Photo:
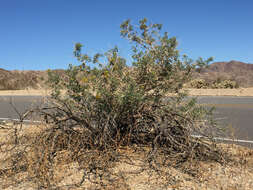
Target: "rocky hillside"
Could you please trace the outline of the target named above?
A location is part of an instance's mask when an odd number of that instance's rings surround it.
[[[0,90],[14,90],[30,88],[38,88],[39,86],[40,81],[39,79],[43,72],[39,71],[9,71],[2,69],[0,69]]]
[[[197,72],[194,74],[194,78],[199,78],[203,79],[208,82],[213,81],[221,80],[221,81],[225,80],[229,80],[236,81],[239,87],[253,87],[253,64],[249,64],[237,61],[231,61],[229,62],[216,62],[212,64],[207,68],[200,71],[200,73]],[[33,89],[44,88],[45,86],[45,82],[47,79],[47,71],[18,71],[16,70],[12,71],[8,71],[0,68],[0,90],[15,90],[31,88]],[[56,70],[54,71],[63,74],[63,70]]]
[[[231,61],[227,62],[216,62],[212,64],[207,68],[202,70],[200,73],[196,73],[194,77],[199,78],[205,79],[206,81],[223,80],[230,80],[235,81],[238,83],[239,87],[253,87],[253,64],[249,64],[237,61]]]
[[[0,68],[0,90],[13,90],[32,89],[40,89],[45,87],[45,81],[47,80],[48,76],[46,71],[21,71],[15,70],[11,71],[5,70]],[[63,70],[55,70],[55,72],[63,73]]]
[[[228,62],[216,62],[210,65],[208,70],[206,71],[219,72],[223,72],[232,73],[245,74],[245,71],[253,71],[253,64],[249,64],[237,61],[232,61]]]

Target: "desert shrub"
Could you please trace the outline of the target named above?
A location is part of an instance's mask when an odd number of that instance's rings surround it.
[[[237,88],[239,87],[238,83],[236,81],[225,79],[227,80],[220,80],[218,79],[212,83],[211,86],[213,88],[225,88],[223,89],[231,88],[229,89]]]
[[[197,88],[198,89],[202,88],[206,88],[210,85],[203,79],[195,79],[191,81],[190,80],[189,86],[192,88]]]
[[[40,185],[47,188],[55,183],[54,172],[57,155],[64,151],[68,151],[72,162],[76,161],[84,172],[83,178],[91,175],[95,176],[93,182],[101,187],[112,185],[114,181],[121,180],[120,176],[115,178],[112,168],[123,155],[121,150],[127,148],[132,149],[146,155],[142,157],[145,164],[157,172],[162,172],[161,167],[166,166],[182,167],[185,172],[190,171],[189,166],[182,165],[188,160],[204,160],[209,159],[221,162],[222,156],[217,150],[215,144],[212,140],[212,134],[217,128],[211,117],[211,110],[207,110],[196,103],[196,99],[186,98],[186,94],[180,91],[184,83],[189,82],[192,72],[195,68],[200,68],[210,61],[198,60],[194,62],[185,56],[180,56],[178,51],[176,37],[169,38],[167,33],[161,34],[161,24],[153,24],[144,19],[139,22],[138,27],[134,27],[129,20],[121,23],[121,35],[132,43],[132,56],[133,60],[132,65],[128,66],[125,59],[120,56],[117,46],[103,54],[97,54],[92,57],[81,52],[83,46],[79,43],[75,44],[74,54],[81,65],[70,65],[63,78],[56,73],[49,71],[49,83],[52,90],[48,106],[38,110],[50,127],[39,134],[33,142],[27,157],[35,151],[31,169],[33,178],[39,179]],[[193,134],[202,135],[209,139],[194,138]],[[167,96],[169,92],[173,96]]]
[[[214,80],[210,80],[198,78],[194,79],[187,83],[186,83],[185,87],[188,88],[193,88],[202,89],[206,88],[221,89],[226,89],[231,88],[229,89],[238,88],[239,86],[239,84],[235,81],[227,79],[222,79],[218,77],[218,78]]]
[[[133,45],[133,62],[131,67],[126,66],[126,61],[119,55],[117,47],[108,51],[104,55],[100,54],[91,57],[81,52],[82,45],[78,42],[75,47],[74,54],[81,63],[79,66],[70,65],[66,73],[66,78],[63,80],[57,75],[50,73],[50,80],[53,91],[51,96],[53,101],[61,105],[54,109],[54,113],[45,113],[52,119],[55,124],[71,129],[76,126],[91,132],[94,139],[94,145],[98,147],[110,146],[114,146],[115,140],[124,144],[132,143],[140,140],[140,135],[145,135],[148,142],[159,145],[173,143],[166,140],[169,133],[175,133],[183,138],[185,133],[189,134],[193,126],[197,128],[198,124],[194,122],[199,120],[206,112],[202,107],[198,106],[194,100],[184,101],[185,95],[179,92],[185,82],[189,80],[192,70],[197,66],[204,65],[203,61],[197,61],[194,65],[186,56],[181,57],[176,49],[177,43],[175,37],[169,38],[167,34],[160,35],[161,25],[157,24],[148,24],[145,18],[139,22],[139,28],[134,28],[128,20],[121,25],[121,35],[129,39]],[[165,97],[169,93],[175,93],[174,97]],[[64,96],[60,91],[66,90]],[[150,139],[157,137],[155,142]]]

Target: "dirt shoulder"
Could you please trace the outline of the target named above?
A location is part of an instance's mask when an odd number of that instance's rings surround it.
[[[253,96],[253,88],[251,87],[252,88],[247,88],[229,89],[187,89],[190,95],[195,96]]]
[[[253,87],[249,88],[245,88],[231,89],[186,89],[189,93],[189,95],[194,96],[253,96]],[[30,90],[4,90],[0,91],[0,96],[42,96],[49,95],[50,93],[50,91],[46,89],[42,89],[38,90],[28,89]]]
[[[0,90],[0,96],[42,96],[49,95],[50,93],[50,91],[45,89],[36,90],[32,89],[27,89],[29,90]]]

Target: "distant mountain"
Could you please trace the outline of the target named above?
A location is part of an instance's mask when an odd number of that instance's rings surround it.
[[[42,75],[43,77],[43,72],[41,71],[18,71],[16,70],[12,71],[8,71],[0,68],[0,90],[16,90],[30,88],[39,88],[40,86],[40,81]]]
[[[199,73],[196,73],[195,76],[196,77],[202,78],[209,81],[218,79],[225,80],[223,79],[228,79],[236,81],[239,85],[241,87],[253,87],[253,64],[245,63],[238,61],[237,61],[231,60],[233,61],[225,62],[215,62],[208,66],[208,68],[204,69]]]
[[[228,62],[216,62],[210,65],[208,70],[206,71],[220,72],[224,72],[235,73],[247,71],[253,71],[253,64],[243,63],[244,62],[234,61],[235,60]]]
[[[12,90],[31,89],[37,89],[44,88],[46,87],[45,82],[46,80],[47,82],[48,76],[47,71],[41,71],[25,70],[27,71],[14,70],[10,71],[6,70],[0,68],[0,90]],[[53,72],[63,75],[65,70],[61,69],[55,69],[57,70],[53,70]]]
[[[207,81],[214,81],[219,79],[223,80],[228,79],[236,81],[239,85],[239,87],[253,87],[253,64],[249,64],[237,61],[231,61],[227,62],[215,62],[208,66],[208,68],[204,69],[199,73],[197,71],[194,75],[194,78],[201,78]],[[46,71],[21,71],[15,70],[11,71],[5,70],[0,68],[0,90],[12,90],[32,88],[32,89],[45,88],[45,82],[48,76]],[[65,74],[63,69],[53,70],[61,75]]]

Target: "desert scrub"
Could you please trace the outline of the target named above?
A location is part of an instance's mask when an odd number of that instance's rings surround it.
[[[206,81],[205,79],[197,78],[196,78],[185,84],[184,87],[189,88],[206,89],[204,88],[221,89],[231,89],[238,88],[239,86],[237,82],[232,80],[226,79],[217,78],[216,80]]]
[[[229,89],[227,88],[231,89],[238,88],[239,86],[237,82],[232,80],[224,79],[226,80],[220,80],[219,78],[211,84],[211,87],[214,88]]]
[[[180,92],[184,84],[190,81],[194,70],[205,66],[211,59],[204,61],[200,59],[194,62],[186,56],[180,56],[177,47],[177,41],[175,37],[169,37],[167,33],[161,33],[162,25],[149,23],[146,19],[142,19],[136,27],[128,20],[121,24],[121,36],[129,40],[132,45],[132,56],[133,62],[128,66],[125,59],[120,56],[117,46],[103,54],[98,53],[92,57],[82,52],[82,43],[75,44],[74,55],[80,63],[79,65],[70,65],[63,77],[49,71],[49,83],[52,90],[48,106],[38,110],[50,127],[35,138],[32,148],[35,152],[33,166],[33,177],[38,179],[40,187],[54,187],[57,181],[54,177],[55,165],[59,154],[63,151],[67,151],[72,162],[78,162],[79,167],[83,172],[83,177],[80,184],[87,179],[102,188],[111,186],[122,179],[119,174],[116,178],[112,168],[124,156],[129,159],[126,154],[122,154],[122,149],[133,149],[143,155],[144,164],[140,173],[146,167],[151,168],[167,178],[166,174],[160,167],[181,167],[185,171],[190,173],[190,168],[182,163],[193,160],[206,160],[223,161],[222,155],[217,149],[212,139],[212,134],[217,128],[211,117],[211,110],[207,110],[196,103],[195,99],[186,98],[186,94]],[[198,134],[208,137],[209,140],[193,138],[191,134]],[[168,98],[167,93],[172,93],[175,95]]]
[[[188,86],[192,88],[196,88],[199,89],[204,88],[208,88],[209,84],[203,79],[195,79],[191,81],[190,82]]]

